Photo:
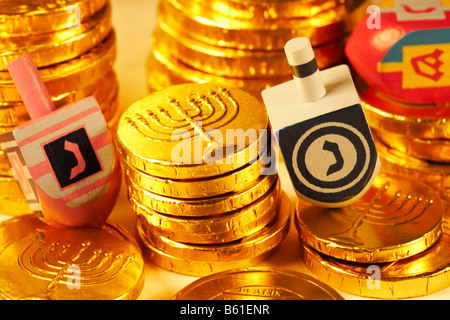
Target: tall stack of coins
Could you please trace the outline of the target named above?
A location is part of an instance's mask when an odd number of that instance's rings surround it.
[[[30,119],[22,100],[7,69],[7,63],[25,54],[30,54],[47,88],[56,108],[64,106],[92,95],[97,99],[107,121],[111,127],[116,125],[120,112],[118,100],[118,83],[113,67],[116,57],[116,41],[115,34],[111,21],[111,6],[108,0],[54,0],[48,1],[20,0],[18,1],[1,1],[0,6],[0,17],[2,22],[0,28],[0,133],[6,132]],[[26,213],[31,211],[10,171],[7,159],[0,149],[0,212],[6,214]]]
[[[129,199],[137,216],[137,230],[148,257],[159,266],[178,273],[200,276],[228,269],[251,265],[263,260],[283,241],[289,228],[290,204],[288,197],[281,191],[278,176],[269,163],[268,117],[261,102],[250,94],[240,89],[214,84],[192,84],[175,85],[149,95],[130,106],[122,115],[118,123],[117,140],[127,185]]]
[[[330,209],[318,207],[299,201],[296,206],[295,223],[301,239],[301,250],[306,266],[321,280],[338,290],[357,295],[374,298],[407,298],[427,295],[450,285],[448,270],[449,262],[449,253],[444,251],[448,246],[448,202],[442,200],[438,192],[427,184],[400,174],[383,172],[378,175],[373,185],[363,197],[352,205],[337,209]]]
[[[150,91],[161,89],[174,84],[190,82],[213,82],[242,88],[259,98],[262,89],[291,79],[291,71],[285,60],[284,45],[290,39],[297,36],[304,36],[310,39],[314,49],[318,65],[321,69],[341,63],[344,57],[343,51],[347,37],[353,28],[365,14],[367,6],[364,0],[338,1],[334,0],[320,1],[310,1],[292,0],[288,1],[228,0],[200,1],[174,0],[160,0],[158,10],[158,24],[154,32],[152,42],[152,51],[147,61],[148,85]]]

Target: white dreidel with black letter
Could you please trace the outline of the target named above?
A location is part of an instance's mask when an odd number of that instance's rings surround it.
[[[262,91],[262,96],[268,112],[271,124],[295,190],[299,197],[313,204],[328,207],[339,207],[347,205],[357,200],[369,189],[380,168],[380,162],[374,141],[349,70],[346,64],[319,71],[311,45],[308,38],[300,37],[289,40],[285,46],[285,52],[293,74],[293,80],[275,86]]]

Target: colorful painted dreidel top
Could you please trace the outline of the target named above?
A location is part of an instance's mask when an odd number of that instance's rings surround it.
[[[18,182],[31,209],[39,215],[46,223],[56,226],[100,227],[110,214],[116,201],[121,183],[121,171],[114,143],[102,113],[95,98],[89,97],[55,111],[53,103],[30,56],[26,55],[9,63],[8,68],[32,120],[0,136],[0,147],[5,153],[11,166],[11,170]]]
[[[353,31],[346,45],[345,52],[349,62],[362,79],[374,89],[396,100],[414,104],[429,104],[450,102],[450,3],[446,0],[386,0],[368,8],[368,14]]]
[[[325,207],[340,207],[355,201],[368,190],[379,170],[380,163],[373,139],[347,64],[319,71],[310,42],[307,38],[300,37],[288,41],[285,46],[285,51],[293,73],[293,80],[275,86],[262,91],[262,96],[268,112],[271,125],[297,195],[308,202]]]

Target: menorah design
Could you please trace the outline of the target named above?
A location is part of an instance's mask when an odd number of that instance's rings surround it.
[[[48,281],[45,291],[20,298],[25,299],[51,299],[53,292],[62,285],[69,287],[70,283],[70,278],[74,278],[79,285],[77,288],[84,288],[109,282],[120,275],[135,258],[133,254],[126,256],[122,253],[114,254],[112,250],[107,251],[92,248],[92,242],[88,240],[84,241],[79,244],[56,242],[49,243],[41,238],[42,233],[37,233],[34,237],[19,255],[18,260],[20,267],[31,277],[41,280]],[[73,274],[69,269],[75,266],[79,272]]]
[[[216,90],[210,90],[205,93],[194,93],[187,97],[185,101],[180,101],[172,97],[168,96],[167,101],[164,105],[148,106],[143,113],[137,112],[131,116],[126,116],[123,120],[145,137],[153,140],[166,141],[178,141],[180,137],[186,138],[186,133],[190,136],[201,135],[201,137],[207,141],[213,140],[208,134],[206,128],[212,128],[212,124],[216,128],[224,127],[236,117],[239,111],[239,104],[228,89],[224,88],[219,88]]]
[[[409,223],[421,217],[433,204],[433,200],[425,199],[420,196],[414,196],[410,194],[404,194],[400,189],[392,193],[388,192],[391,187],[389,180],[379,188],[374,196],[367,199],[363,197],[350,206],[342,208],[341,210],[336,212],[350,216],[354,216],[354,221],[350,228],[341,233],[330,235],[330,239],[335,242],[347,245],[363,245],[364,241],[358,235],[358,230],[363,223],[367,223],[380,226],[392,226]]]

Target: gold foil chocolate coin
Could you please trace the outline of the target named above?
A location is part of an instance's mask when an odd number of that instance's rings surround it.
[[[282,51],[286,42],[292,38],[302,36],[309,38],[313,46],[318,46],[332,42],[336,39],[350,33],[356,25],[364,16],[366,12],[366,7],[362,1],[348,1],[344,3],[337,1],[226,1],[211,1],[199,3],[189,1],[165,0],[160,2],[158,9],[159,25],[172,30],[181,36],[187,36],[218,47],[231,48],[252,51]],[[238,17],[236,13],[245,17]]]
[[[79,87],[85,87],[99,80],[109,74],[114,64],[116,57],[116,38],[115,33],[113,30],[105,40],[87,52],[73,59],[54,65],[38,69],[39,73],[49,93],[52,97],[67,93],[69,91]],[[0,72],[0,97],[1,101],[18,102],[22,100],[9,72]]]
[[[374,138],[382,166],[382,170],[401,174],[426,183],[437,190],[442,189],[450,190],[450,164],[423,160],[408,155],[400,151],[387,147],[374,133]]]
[[[0,297],[13,300],[18,299],[85,300],[136,299],[142,289],[144,280],[143,275],[144,262],[140,251],[124,233],[124,228],[116,229],[112,223],[103,229],[77,228],[69,228],[57,229],[41,226],[38,219],[31,221],[28,216],[16,218],[13,222],[15,226],[14,233],[9,227],[10,221],[5,221],[0,232],[9,234],[0,237],[2,241],[2,250],[0,256]]]
[[[426,105],[410,104],[400,102],[386,96],[367,84],[358,77],[355,77],[355,84],[358,90],[365,113],[370,126],[377,130],[409,136],[424,139],[448,139],[450,136],[450,109],[446,103],[440,104],[430,104]]]
[[[179,300],[259,300],[344,300],[344,298],[335,290],[326,284],[310,276],[294,271],[271,268],[263,268],[254,267],[230,270],[214,274],[198,279],[179,291],[172,299]]]
[[[196,69],[186,65],[177,60],[172,60],[164,56],[159,52],[157,47],[153,45],[153,51],[149,55],[146,68],[148,73],[147,82],[150,92],[162,90],[173,85],[189,83],[193,82],[196,83],[215,83],[226,86],[231,86],[242,89],[256,97],[260,97],[261,88],[265,88],[290,80],[293,75],[276,75],[272,77],[256,78],[252,77],[250,78],[222,77],[216,74],[207,73],[202,70]]]
[[[142,225],[153,229],[151,230],[174,241],[201,244],[220,243],[234,241],[249,235],[260,230],[272,220],[276,215],[281,189],[279,180],[269,191],[251,204],[238,210],[228,212],[220,215],[196,217],[189,217],[171,216],[152,211],[136,201],[135,199],[130,198],[131,203],[134,211],[141,220]]]
[[[259,143],[267,133],[268,117],[261,102],[242,90],[214,84],[186,84],[173,86],[151,94],[135,103],[124,112],[119,120],[117,136],[118,146],[123,162],[152,176],[177,179],[189,179],[216,176],[240,168],[259,156]]]
[[[297,225],[303,242],[322,253],[338,259],[364,263],[387,262],[406,258],[424,251],[435,243],[441,234],[441,224],[443,212],[443,207],[439,194],[429,186],[423,183],[398,174],[380,173],[369,190],[356,202],[348,206],[337,209],[321,208],[298,200],[296,210]]]
[[[2,0],[0,3],[0,19],[2,22],[0,25],[0,36],[7,37],[40,33],[48,33],[57,30],[72,28],[78,27],[83,20],[90,17],[100,10],[107,4],[108,0],[51,0],[47,1],[35,0]]]
[[[443,222],[443,234],[434,246],[423,252],[407,258],[385,263],[366,264],[348,262],[322,254],[306,245],[301,250],[306,266],[321,280],[338,290],[363,297],[390,299],[399,299],[425,296],[446,288],[450,285],[450,242],[449,207],[447,203]]]
[[[161,178],[149,175],[124,163],[122,166],[128,178],[145,190],[164,196],[186,199],[194,199],[211,197],[221,195],[232,192],[238,192],[254,182],[260,177],[263,172],[263,165],[259,160],[254,163],[248,164],[237,170],[221,175],[200,179],[175,179]]]
[[[52,34],[46,34],[14,38],[10,38],[2,43],[0,51],[0,70],[7,70],[7,64],[25,54],[30,54],[37,68],[48,66],[63,62],[74,58],[88,51],[101,42],[112,31],[111,18],[111,11],[110,4],[106,6],[91,18],[81,23],[79,27],[60,31]]]
[[[254,202],[266,193],[278,179],[278,175],[268,175],[259,177],[257,181],[249,184],[246,188],[240,191],[225,194],[214,197],[191,199],[184,199],[162,196],[148,191],[132,181],[126,174],[125,179],[128,189],[130,196],[149,209],[169,215],[198,217],[201,216],[210,216],[237,210]]]
[[[191,276],[200,277],[206,276],[214,273],[237,268],[241,268],[256,265],[269,258],[273,250],[267,251],[261,255],[252,257],[247,259],[226,261],[214,262],[190,260],[169,255],[163,251],[153,246],[146,241],[146,239],[141,239],[144,243],[144,255],[157,265],[166,270],[180,274]]]
[[[450,164],[450,139],[425,139],[407,135],[391,133],[387,131],[377,131],[376,134],[379,139],[385,144],[391,148],[405,154],[406,157],[411,157],[426,161],[429,161],[437,163]]]
[[[290,223],[291,205],[287,194],[282,193],[276,215],[272,221],[261,230],[239,240],[220,244],[198,245],[173,241],[165,237],[152,232],[152,229],[147,229],[142,226],[139,219],[137,221],[137,228],[141,237],[146,239],[146,242],[171,256],[182,258],[191,261],[219,263],[229,261],[242,260],[258,256],[277,247],[284,239],[289,231]]]

